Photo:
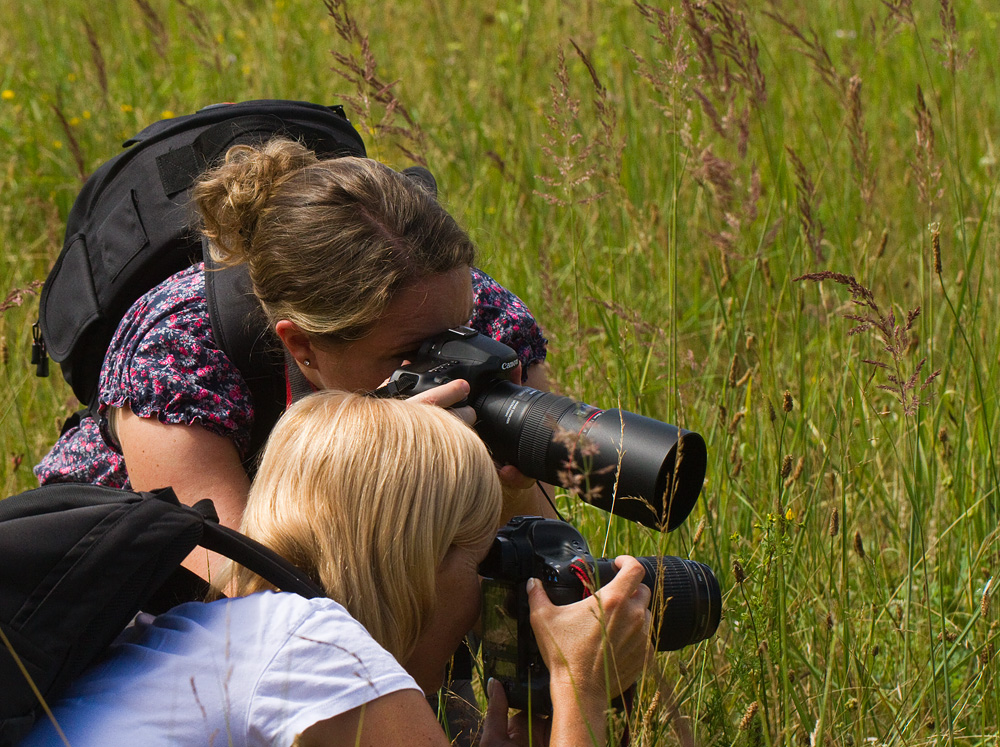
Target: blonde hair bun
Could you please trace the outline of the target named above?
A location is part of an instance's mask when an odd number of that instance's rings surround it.
[[[200,180],[195,192],[195,200],[203,219],[203,232],[209,238],[215,258],[224,264],[234,264],[247,261],[258,219],[275,190],[290,175],[306,166],[318,162],[315,154],[298,142],[279,138],[269,141],[261,146],[239,145],[232,147],[227,153],[223,163]]]
[[[305,332],[338,341],[358,339],[369,332],[399,290],[418,279],[474,264],[475,248],[465,232],[424,187],[408,177],[368,158],[347,157],[319,159],[301,143],[277,138],[261,146],[235,146],[228,152],[224,163],[204,175],[191,192],[216,259],[225,264],[246,263],[253,289],[271,325],[286,318]]]

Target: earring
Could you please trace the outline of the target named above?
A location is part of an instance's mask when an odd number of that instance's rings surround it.
[[[303,362],[303,364],[307,367],[311,366],[311,360],[309,359],[304,359]]]

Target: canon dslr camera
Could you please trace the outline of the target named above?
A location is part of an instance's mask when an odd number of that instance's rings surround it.
[[[413,362],[397,370],[385,386],[373,393],[378,396],[410,396],[456,379],[467,379],[472,390],[464,404],[472,405],[477,415],[476,429],[498,462],[514,465],[527,476],[566,487],[569,463],[582,481],[581,496],[595,506],[635,522],[661,530],[679,527],[693,507],[703,484],[707,461],[705,442],[699,434],[619,409],[603,410],[567,397],[540,391],[511,382],[509,377],[519,363],[515,352],[507,346],[468,327],[454,328],[422,344]]]
[[[482,649],[484,676],[494,678],[503,684],[510,706],[540,714],[551,713],[548,670],[543,663],[530,623],[526,583],[532,577],[540,579],[553,604],[567,605],[587,597],[594,589],[609,582],[618,572],[610,559],[594,559],[583,536],[567,522],[530,516],[517,516],[501,529],[478,572],[483,576]],[[676,650],[714,635],[719,624],[721,612],[720,586],[710,568],[698,562],[670,556],[636,558],[647,571],[643,582],[652,590],[652,635],[657,651]]]

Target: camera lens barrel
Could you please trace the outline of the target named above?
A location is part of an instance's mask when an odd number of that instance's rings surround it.
[[[653,592],[650,608],[653,616],[653,639],[658,651],[673,651],[709,638],[716,632],[721,618],[721,590],[717,579],[709,567],[697,561],[670,556],[644,556],[636,558],[647,572],[643,581]],[[617,572],[612,560],[600,559],[596,561],[598,576],[602,585],[611,580]]]
[[[582,498],[598,507],[635,522],[658,529],[674,529],[686,519],[700,494],[707,465],[706,446],[699,434],[619,409],[602,410],[567,397],[516,385],[500,379],[482,391],[471,403],[477,412],[477,430],[498,461],[514,464],[527,476],[578,490]]]

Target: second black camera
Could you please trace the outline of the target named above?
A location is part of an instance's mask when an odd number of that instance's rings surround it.
[[[483,578],[482,647],[484,674],[503,683],[510,706],[540,714],[551,713],[548,671],[541,657],[531,626],[526,586],[528,578],[540,578],[551,601],[559,606],[584,599],[594,587],[608,583],[618,571],[610,559],[594,559],[583,536],[567,522],[531,516],[518,516],[501,529],[479,570]],[[652,589],[653,641],[658,651],[676,650],[708,638],[716,632],[721,618],[721,594],[718,581],[709,567],[695,561],[669,556],[648,556],[637,558],[647,571],[643,582]]]

